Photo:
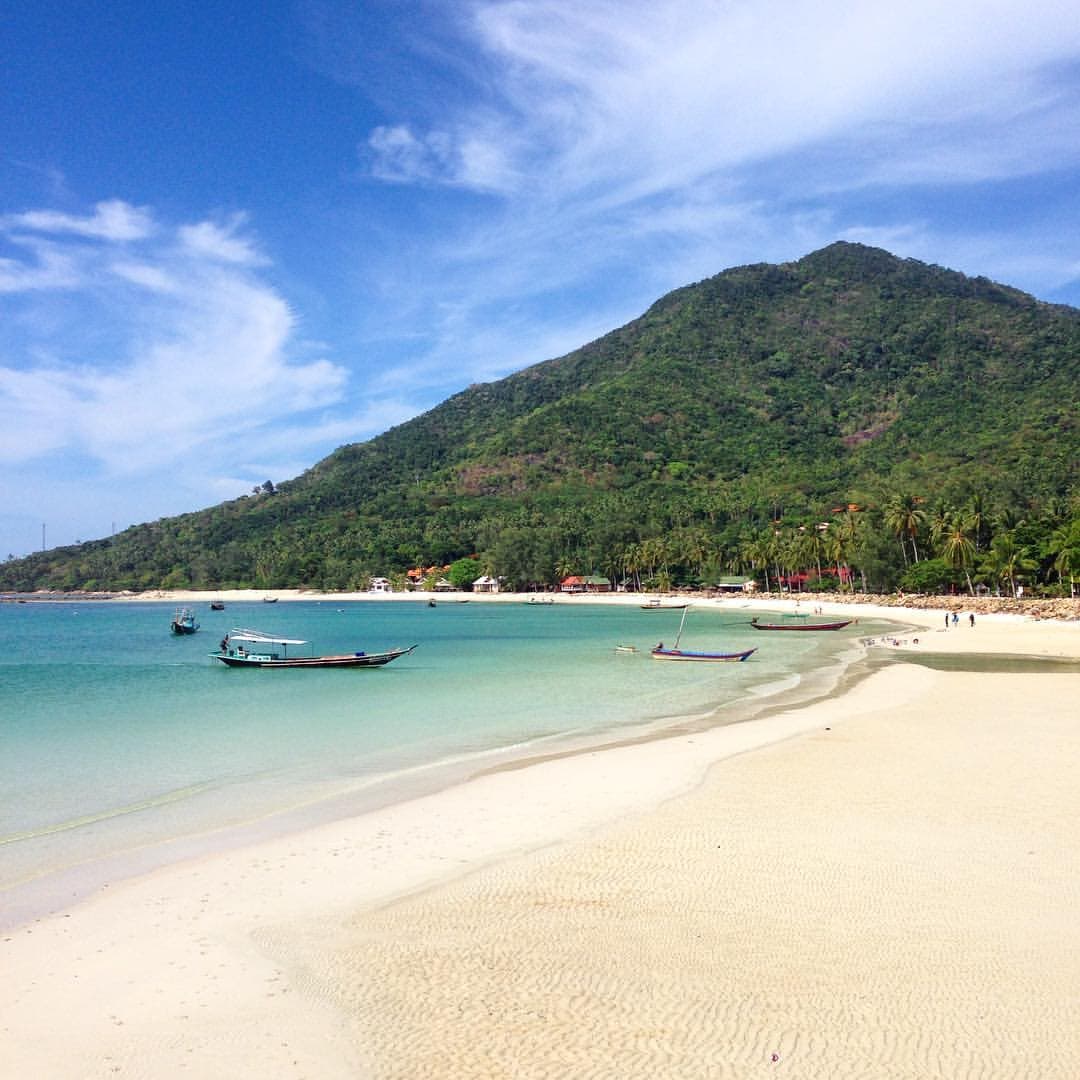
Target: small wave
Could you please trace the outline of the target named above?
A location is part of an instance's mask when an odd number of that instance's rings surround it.
[[[137,813],[185,800],[201,793],[212,787],[211,783],[207,782],[178,789],[135,803],[106,810],[65,821],[22,832],[0,837],[0,846],[71,831],[104,821]]]

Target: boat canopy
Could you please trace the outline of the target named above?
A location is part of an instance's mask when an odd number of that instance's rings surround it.
[[[296,645],[309,644],[306,639],[290,639],[271,635],[255,630],[240,628],[235,628],[228,633],[229,642],[240,641],[261,644]]]

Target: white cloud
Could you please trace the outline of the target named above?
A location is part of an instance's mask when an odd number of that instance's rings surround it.
[[[266,261],[256,250],[250,238],[239,234],[239,230],[246,222],[245,215],[235,215],[227,225],[223,226],[207,221],[180,227],[178,231],[181,247],[187,254],[239,265],[260,265]]]
[[[366,151],[372,175],[380,180],[397,183],[436,183],[488,192],[511,191],[518,181],[506,149],[512,137],[494,138],[489,129],[476,136],[466,130],[455,134],[435,130],[418,137],[407,124],[376,127],[368,137]]]
[[[600,207],[650,197],[728,170],[828,141],[881,132],[935,133],[934,143],[964,146],[969,130],[981,146],[982,167],[991,172],[1032,167],[1019,145],[1044,165],[1075,141],[1076,102],[1052,93],[1042,73],[1080,52],[1080,24],[1071,5],[1060,2],[1021,7],[1008,0],[915,0],[899,7],[823,0],[760,0],[756,4],[598,0],[586,5],[562,0],[473,3],[472,42],[484,54],[490,82],[485,100],[447,114],[425,134],[416,132],[408,119],[375,129],[369,140],[376,176],[397,181],[434,181],[509,194],[538,193],[557,203],[582,199]],[[1004,144],[984,133],[1038,118],[1038,131],[1013,130]]]
[[[155,292],[166,293],[174,293],[178,291],[178,284],[170,273],[159,266],[127,260],[112,262],[109,269],[116,276],[142,288]]]
[[[91,219],[35,210],[4,221],[7,229],[46,228],[54,234],[47,247],[30,245],[37,260],[7,260],[0,267],[0,284],[10,282],[8,316],[0,329],[0,411],[6,418],[0,434],[0,461],[24,463],[60,450],[86,455],[113,473],[143,472],[167,465],[210,445],[222,445],[236,433],[256,430],[339,400],[346,384],[343,368],[318,356],[298,362],[290,357],[295,319],[286,302],[250,269],[261,260],[237,218],[225,228],[208,222],[171,229],[121,203],[102,203]],[[38,293],[46,285],[65,294],[62,306]],[[109,221],[101,230],[72,227],[72,222]],[[67,248],[61,238],[66,233],[75,235]]]
[[[22,259],[0,258],[0,293],[17,293],[71,288],[79,284],[83,279],[78,253],[66,251],[49,242],[36,238],[17,236],[11,238],[11,242],[29,253],[29,258]]]
[[[382,180],[406,182],[432,180],[443,176],[446,172],[446,163],[438,141],[432,137],[423,140],[417,138],[406,124],[391,127],[383,126],[376,127],[369,136],[368,145],[374,155],[372,167],[374,175]]]
[[[120,200],[109,200],[97,203],[93,215],[79,216],[51,210],[36,210],[10,215],[0,221],[0,225],[7,229],[21,229],[54,234],[68,234],[117,243],[145,239],[153,232],[153,221],[147,208],[134,207]]]

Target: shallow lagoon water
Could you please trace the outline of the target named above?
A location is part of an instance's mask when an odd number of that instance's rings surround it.
[[[198,604],[199,633],[177,637],[168,632],[174,604],[116,602],[0,604],[0,894],[9,915],[39,910],[109,879],[224,843],[341,816],[419,794],[501,761],[562,748],[633,738],[690,721],[709,724],[745,718],[747,705],[833,682],[860,653],[858,637],[883,631],[880,622],[829,634],[762,634],[749,627],[749,613],[692,608],[682,637],[685,648],[759,649],[748,662],[736,664],[660,664],[647,654],[658,640],[674,641],[682,613],[573,601],[549,605],[470,602],[333,602],[231,603],[220,613]],[[415,653],[379,669],[252,670],[227,668],[209,657],[226,631],[238,625],[311,640],[320,653],[419,644]],[[615,652],[615,645],[634,645],[636,653]]]

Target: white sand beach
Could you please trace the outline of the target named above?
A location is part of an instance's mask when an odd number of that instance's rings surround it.
[[[69,910],[8,932],[0,942],[0,1074],[16,1077],[331,1077],[416,1078],[1009,1077],[1080,1077],[1080,681],[1073,666],[1030,672],[941,671],[901,661],[884,667],[835,697],[740,725],[553,759],[482,775],[444,792],[300,834],[182,863],[109,888]],[[914,628],[874,649],[902,661],[913,652],[990,653],[1080,659],[1080,625],[990,615],[946,630],[942,611],[888,611]]]

